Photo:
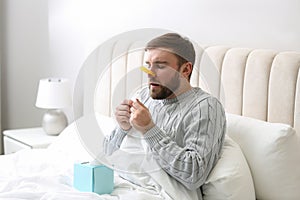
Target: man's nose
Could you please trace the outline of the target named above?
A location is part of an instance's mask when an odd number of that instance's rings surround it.
[[[150,68],[148,68],[147,71],[147,76],[148,78],[152,78],[156,76],[156,74],[154,70]]]
[[[143,72],[147,73],[147,74],[149,78],[149,74],[150,75],[154,77],[155,76],[155,72],[154,72],[148,68],[144,67],[146,66],[141,66],[140,68]]]
[[[148,68],[149,72],[150,73],[146,73],[148,74],[148,78],[151,78],[156,76],[156,73],[153,69],[153,67],[150,67]]]

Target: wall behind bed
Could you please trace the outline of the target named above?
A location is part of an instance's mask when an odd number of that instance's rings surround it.
[[[3,13],[3,9],[2,11],[3,8],[2,1],[0,1],[0,77],[1,77],[2,61],[2,50],[3,52],[2,44],[2,34],[3,30],[2,21],[2,19],[1,21],[2,17],[1,13]],[[0,114],[1,112],[1,80],[0,82]],[[0,137],[0,154],[2,151],[2,137]],[[0,117],[0,131],[1,129],[1,120],[2,122],[1,118],[1,114]]]
[[[126,0],[112,0],[108,1],[88,0],[1,0],[5,12],[1,12],[3,23],[3,52],[1,80],[2,86],[2,129],[6,129],[39,126],[43,111],[34,107],[35,97],[39,79],[49,76],[61,76],[71,79],[73,85],[82,64],[91,51],[104,41],[117,34],[134,29],[151,27],[167,29],[177,31],[195,40],[207,45],[222,44],[222,45],[285,50],[300,51],[300,1],[296,0],[283,1],[279,0],[246,0],[242,1],[234,0],[217,1],[195,0],[184,1],[180,0]],[[72,113],[71,109],[66,111],[72,121]]]

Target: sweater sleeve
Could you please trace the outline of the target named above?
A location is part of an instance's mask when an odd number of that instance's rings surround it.
[[[130,130],[126,131],[125,131],[118,126],[112,131],[112,132],[109,136],[105,137],[103,144],[104,149],[104,153],[107,155],[111,155],[114,152],[119,149],[125,136],[130,132],[128,131],[132,131],[132,127]],[[144,87],[136,92],[132,98],[132,99],[139,98],[141,101],[145,99],[148,97],[148,87],[144,86],[146,87]],[[142,97],[142,100],[141,99]]]
[[[120,128],[121,127],[116,127],[112,132],[111,134],[106,137],[105,137],[103,146],[104,148],[104,152],[106,155],[110,155],[114,152],[119,149],[124,138],[127,134],[128,133]]]
[[[182,123],[182,128],[179,128],[175,134],[183,135],[183,145],[180,146],[162,130],[156,126],[149,130],[145,135],[145,139],[149,146],[155,158],[161,167],[169,174],[188,188],[188,189],[193,190],[198,188],[203,185],[216,162],[219,158],[219,156],[223,143],[225,134],[226,124],[225,113],[219,101],[212,97],[210,97],[198,103],[197,106],[192,109],[188,112],[180,123]]]

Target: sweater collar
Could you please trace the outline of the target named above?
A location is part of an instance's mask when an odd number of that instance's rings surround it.
[[[196,91],[194,90],[196,89],[192,88],[191,89],[175,97],[176,98],[166,99],[160,100],[162,104],[170,104],[182,101],[184,99],[189,96]]]

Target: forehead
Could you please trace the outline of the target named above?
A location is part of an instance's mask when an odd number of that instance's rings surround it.
[[[167,49],[162,49],[156,48],[154,49],[150,49],[145,52],[145,58],[146,62],[164,61],[177,61],[177,57],[171,51]]]

